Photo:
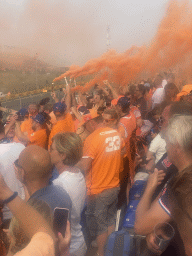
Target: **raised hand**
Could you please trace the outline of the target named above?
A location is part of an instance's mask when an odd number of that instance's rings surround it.
[[[166,175],[163,170],[159,170],[155,168],[153,173],[150,174],[148,180],[146,190],[148,189],[149,190],[156,191],[154,190],[158,187],[157,186],[161,184],[164,179],[165,175]]]

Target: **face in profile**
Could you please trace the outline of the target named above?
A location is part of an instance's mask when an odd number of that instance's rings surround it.
[[[38,114],[38,110],[36,106],[37,105],[32,105],[34,104],[30,105],[29,104],[28,111],[31,116],[36,116]]]
[[[57,151],[55,142],[53,141],[52,145],[50,147],[49,151],[51,159],[51,163],[54,165],[59,164],[57,163],[62,162],[62,157],[64,156]]]
[[[7,138],[12,139],[15,137],[15,128],[13,125],[8,132],[7,134]]]

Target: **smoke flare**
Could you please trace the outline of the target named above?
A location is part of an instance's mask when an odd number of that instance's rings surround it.
[[[177,71],[179,67],[180,75],[189,76],[192,70],[191,66],[192,62],[190,57],[192,54],[192,6],[188,0],[185,1],[171,0],[168,5],[166,13],[159,26],[156,34],[151,43],[148,47],[144,46],[140,47],[133,46],[130,49],[123,53],[118,53],[114,50],[108,51],[98,58],[89,60],[83,67],[72,65],[68,71],[53,80],[56,81],[62,80],[66,76],[73,78],[84,76],[98,74],[97,76],[82,88],[79,86],[72,90],[81,90],[85,91],[89,89],[97,82],[102,82],[103,76],[118,84],[125,85],[136,80],[145,72],[151,76],[160,71],[170,69]]]

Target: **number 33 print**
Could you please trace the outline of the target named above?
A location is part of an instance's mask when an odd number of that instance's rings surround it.
[[[106,148],[106,152],[110,152],[115,151],[120,149],[120,137],[118,136],[112,136],[114,137],[109,137],[105,139],[105,143],[107,144]]]

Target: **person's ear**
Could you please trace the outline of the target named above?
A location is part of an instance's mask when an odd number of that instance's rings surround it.
[[[21,181],[20,179],[21,183],[25,184],[26,176],[25,177],[25,172],[21,167],[20,172],[20,177]]]
[[[60,155],[62,156],[61,157],[61,158],[63,162],[66,158],[66,154],[64,153]]]

